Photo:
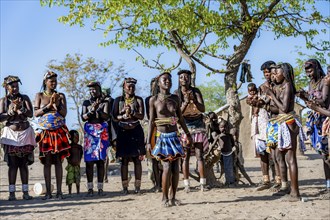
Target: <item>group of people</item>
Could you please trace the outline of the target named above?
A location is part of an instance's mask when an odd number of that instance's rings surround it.
[[[314,59],[309,59],[304,66],[307,75],[310,79],[308,92],[302,90],[296,91],[294,79],[294,74],[292,66],[288,63],[281,63],[277,64],[272,61],[265,62],[261,67],[266,81],[259,88],[253,83],[248,84],[248,93],[247,102],[252,108],[251,136],[254,142],[256,155],[260,157],[260,161],[263,178],[262,183],[258,186],[257,191],[268,189],[273,192],[275,196],[285,196],[283,200],[294,201],[298,201],[300,197],[298,182],[298,170],[296,154],[298,144],[297,136],[299,136],[301,151],[305,150],[304,142],[306,137],[302,129],[302,125],[294,111],[295,96],[299,97],[306,102],[307,106],[313,110],[309,114],[307,126],[310,128],[307,134],[311,135],[312,145],[317,151],[323,154],[324,168],[326,180],[326,188],[324,197],[329,199],[330,186],[329,177],[330,173],[329,164],[328,135],[329,137],[329,122],[325,120],[329,112],[329,90],[330,68],[328,68],[328,75],[326,76],[319,62]],[[271,185],[269,170],[271,161],[274,163],[275,183]],[[288,171],[290,176],[291,186],[288,182]]]
[[[150,96],[144,100],[135,94],[136,78],[124,78],[122,95],[114,99],[108,94],[102,92],[101,84],[95,81],[87,83],[91,97],[83,102],[81,116],[84,123],[84,139],[83,146],[79,145],[79,133],[74,130],[69,131],[65,123],[67,108],[65,95],[56,91],[57,83],[57,74],[51,71],[46,72],[43,79],[42,91],[36,94],[33,107],[28,96],[19,93],[20,78],[13,76],[6,76],[3,85],[7,94],[0,101],[0,121],[5,123],[0,142],[4,146],[5,160],[9,167],[8,175],[9,183],[9,200],[16,200],[15,190],[17,172],[19,168],[22,182],[23,199],[27,200],[32,199],[28,192],[28,166],[34,162],[34,149],[38,146],[40,154],[39,158],[44,167],[44,175],[46,190],[45,199],[52,199],[51,180],[51,165],[55,164],[56,188],[56,198],[62,199],[63,161],[66,157],[68,161],[66,182],[71,195],[72,184],[76,183],[78,194],[80,190],[80,162],[83,157],[86,164],[87,185],[88,189],[87,196],[94,196],[93,177],[94,163],[97,169],[97,187],[99,196],[104,196],[103,184],[107,171],[106,163],[110,146],[116,150],[116,156],[121,162],[121,178],[124,195],[129,193],[128,162],[134,162],[135,186],[134,193],[141,193],[142,161],[145,155],[152,155],[152,167],[156,192],[163,190],[162,203],[164,207],[181,205],[176,196],[181,166],[184,179],[184,192],[190,192],[189,169],[190,156],[196,156],[201,191],[206,191],[205,156],[210,150],[218,152],[225,175],[227,186],[233,186],[237,180],[235,173],[240,170],[249,182],[253,184],[245,171],[242,161],[235,159],[240,151],[237,128],[228,129],[228,123],[224,119],[218,123],[215,113],[209,114],[207,127],[203,115],[205,108],[203,97],[199,89],[191,85],[191,72],[187,70],[178,71],[179,81],[178,89],[172,94],[172,75],[168,72],[164,72],[151,80]],[[324,155],[324,165],[328,190],[330,186],[328,143],[324,140],[329,132],[329,112],[329,74],[326,78],[318,60],[310,60],[305,64],[306,72],[311,79],[309,93],[295,90],[293,69],[289,63],[277,64],[271,61],[264,63],[261,68],[267,81],[258,88],[252,83],[248,85],[248,94],[247,103],[252,106],[252,120],[251,135],[254,139],[256,153],[260,158],[263,181],[258,190],[273,188],[279,196],[289,194],[289,200],[296,200],[300,197],[298,185],[298,169],[296,155],[298,133],[304,141],[300,123],[294,112],[294,99],[296,94],[303,98],[312,111],[309,122],[313,145]],[[274,160],[276,176],[275,186],[271,186],[269,175],[269,160]],[[28,121],[33,115],[38,118],[39,129],[35,132]],[[146,139],[140,122],[146,115],[149,121]],[[291,188],[288,183],[287,170],[290,170]],[[320,136],[320,129],[324,132]]]

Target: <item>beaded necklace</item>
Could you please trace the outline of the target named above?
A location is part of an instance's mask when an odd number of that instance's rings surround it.
[[[126,105],[130,105],[134,103],[135,97],[134,95],[133,97],[127,98],[125,96],[125,103]]]

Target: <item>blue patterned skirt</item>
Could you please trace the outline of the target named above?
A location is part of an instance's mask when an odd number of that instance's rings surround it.
[[[184,152],[178,136],[177,132],[173,132],[169,133],[160,133],[160,135],[157,139],[155,147],[152,152],[152,156],[156,158],[157,160],[168,161],[172,161],[182,157],[184,157]]]

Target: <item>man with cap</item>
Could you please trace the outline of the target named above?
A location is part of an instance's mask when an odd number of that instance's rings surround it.
[[[19,92],[19,83],[21,83],[20,79],[16,76],[7,76],[4,80],[3,86],[4,86],[6,93],[5,97],[0,99],[0,122],[6,122],[0,141],[4,148],[5,156],[4,158],[9,167],[8,175],[9,185],[9,200],[16,200],[15,194],[16,188],[15,184],[18,170],[19,168],[21,177],[23,196],[23,200],[29,200],[33,198],[28,193],[28,165],[31,165],[34,161],[34,156],[33,151],[36,145],[34,131],[27,119],[33,116],[32,104],[28,96],[24,95]]]
[[[86,163],[86,171],[88,188],[88,192],[87,196],[93,196],[93,174],[94,164],[98,165],[97,166],[98,190],[98,196],[103,196],[103,183],[105,168],[106,153],[109,146],[108,124],[107,122],[109,118],[109,111],[108,102],[104,98],[102,94],[101,86],[99,82],[95,81],[88,83],[89,90],[91,98],[83,102],[81,118],[86,122],[84,126],[84,159]]]

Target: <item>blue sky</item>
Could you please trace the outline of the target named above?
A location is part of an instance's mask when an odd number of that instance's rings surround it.
[[[10,0],[0,0],[1,13],[1,34],[0,38],[1,42],[0,65],[1,83],[4,77],[10,74],[19,76],[24,84],[21,87],[21,92],[29,95],[32,101],[35,95],[40,89],[43,75],[46,70],[46,65],[51,59],[62,60],[68,52],[71,54],[78,52],[84,55],[84,57],[93,57],[99,60],[111,60],[118,65],[124,62],[129,75],[137,78],[141,87],[149,87],[149,81],[157,72],[146,67],[135,60],[136,54],[132,51],[128,51],[121,49],[114,45],[106,48],[97,45],[104,41],[103,32],[91,31],[87,24],[85,28],[76,27],[71,27],[58,22],[57,18],[66,13],[66,9],[54,7],[53,8],[41,7],[39,1],[33,0],[20,1]],[[261,84],[262,80],[260,69],[261,64],[266,60],[285,61],[295,65],[296,55],[294,51],[296,46],[300,46],[304,47],[304,42],[303,38],[285,38],[278,40],[274,40],[274,35],[270,32],[262,32],[261,37],[255,40],[246,58],[250,60],[252,73],[255,75],[255,81],[257,85]],[[198,75],[197,85],[210,80],[216,80],[223,83],[223,75],[214,75],[211,77],[204,76],[208,71],[199,66],[197,68]],[[317,1],[317,5],[323,14],[329,16],[330,12],[329,1]],[[164,54],[164,61],[168,63],[176,62],[177,54],[175,53]],[[150,50],[140,50],[147,53],[149,58],[156,54],[160,51],[157,48]],[[74,113],[69,112],[67,119],[69,125],[75,121],[75,117]],[[176,82],[177,77],[173,73],[174,87],[178,84]],[[184,62],[179,68],[188,68]],[[1,89],[1,98],[4,94],[4,89]],[[120,94],[115,91],[114,96]],[[327,37],[323,34],[322,38]],[[247,87],[243,84],[243,88]]]

